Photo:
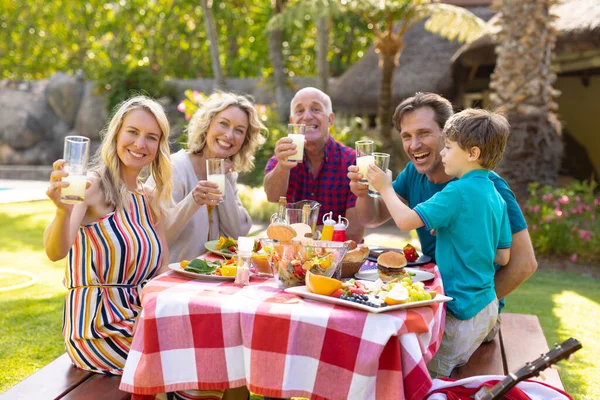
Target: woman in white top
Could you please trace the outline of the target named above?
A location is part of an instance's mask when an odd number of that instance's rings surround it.
[[[267,131],[252,103],[244,96],[222,92],[217,92],[209,96],[192,118],[187,128],[188,138],[188,149],[179,151],[171,156],[173,171],[173,199],[178,204],[177,217],[168,225],[167,234],[171,262],[193,259],[206,252],[204,245],[207,241],[218,239],[220,235],[236,238],[247,235],[252,226],[251,218],[238,197],[236,183],[239,172],[250,171],[254,166],[254,155],[258,147],[264,143],[265,139],[261,133]],[[206,160],[210,158],[222,158],[226,160],[226,174],[225,193],[221,193],[216,183],[207,181]]]

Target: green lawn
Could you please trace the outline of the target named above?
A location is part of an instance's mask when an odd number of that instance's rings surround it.
[[[62,285],[65,261],[52,263],[46,258],[42,243],[42,235],[55,210],[49,201],[40,202],[0,205],[0,266],[32,272],[38,277],[38,282],[31,287],[5,292],[0,291],[0,392],[7,389],[38,369],[47,364],[64,352],[61,333],[62,305],[65,291]],[[591,400],[600,399],[600,385],[597,378],[600,374],[600,362],[595,355],[600,354],[600,331],[597,322],[600,318],[600,280],[571,273],[546,271],[542,268],[515,293],[508,298],[506,312],[537,314],[550,345],[574,337],[583,343],[583,349],[577,352],[574,362],[561,361],[561,376],[568,392],[576,399]],[[26,279],[0,273],[0,288],[21,282]]]

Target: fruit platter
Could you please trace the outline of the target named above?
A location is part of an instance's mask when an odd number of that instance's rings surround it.
[[[423,306],[450,301],[452,298],[427,289],[423,282],[413,282],[409,276],[399,280],[384,282],[379,279],[374,282],[351,279],[344,282],[323,276],[313,275],[309,270],[306,274],[306,286],[287,288],[286,292],[295,294],[305,298],[363,310],[376,313]]]

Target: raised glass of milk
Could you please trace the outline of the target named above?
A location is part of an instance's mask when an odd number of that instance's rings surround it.
[[[368,168],[370,165],[374,164],[374,159],[373,155],[374,148],[374,144],[373,140],[360,140],[355,142],[356,154],[356,164],[359,169],[358,173],[362,174],[362,179],[358,182],[364,185],[368,184],[367,176]]]
[[[221,192],[223,200],[225,200],[225,159],[215,158],[211,158],[206,160],[207,174],[207,180],[211,182],[217,183],[218,187]]]
[[[61,202],[68,204],[77,204],[83,202],[85,193],[87,178],[86,176],[89,157],[90,139],[82,136],[66,136],[64,144],[64,153],[63,157],[65,161],[64,170],[70,174],[62,180],[68,182],[69,186],[61,189]]]
[[[304,147],[305,135],[305,124],[288,124],[288,137],[292,139],[293,144],[297,146],[296,150],[297,150],[296,154],[288,157],[288,161],[293,161],[302,162],[303,160]]]

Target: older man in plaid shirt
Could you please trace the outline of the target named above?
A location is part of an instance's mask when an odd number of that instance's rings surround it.
[[[322,222],[322,214],[333,210],[334,219],[338,215],[345,216],[349,222],[347,238],[360,242],[364,234],[364,228],[359,222],[355,208],[356,196],[350,191],[349,180],[346,173],[349,166],[355,164],[356,156],[355,150],[334,140],[329,132],[329,128],[334,122],[331,100],[328,95],[315,88],[307,87],[297,92],[291,103],[290,123],[306,125],[304,156],[303,162],[287,161],[289,157],[296,154],[296,146],[288,136],[278,140],[275,147],[275,154],[269,161],[265,169],[264,189],[270,202],[277,202],[280,196],[286,196],[288,202],[295,202],[303,200],[315,200],[321,204],[318,222]]]

